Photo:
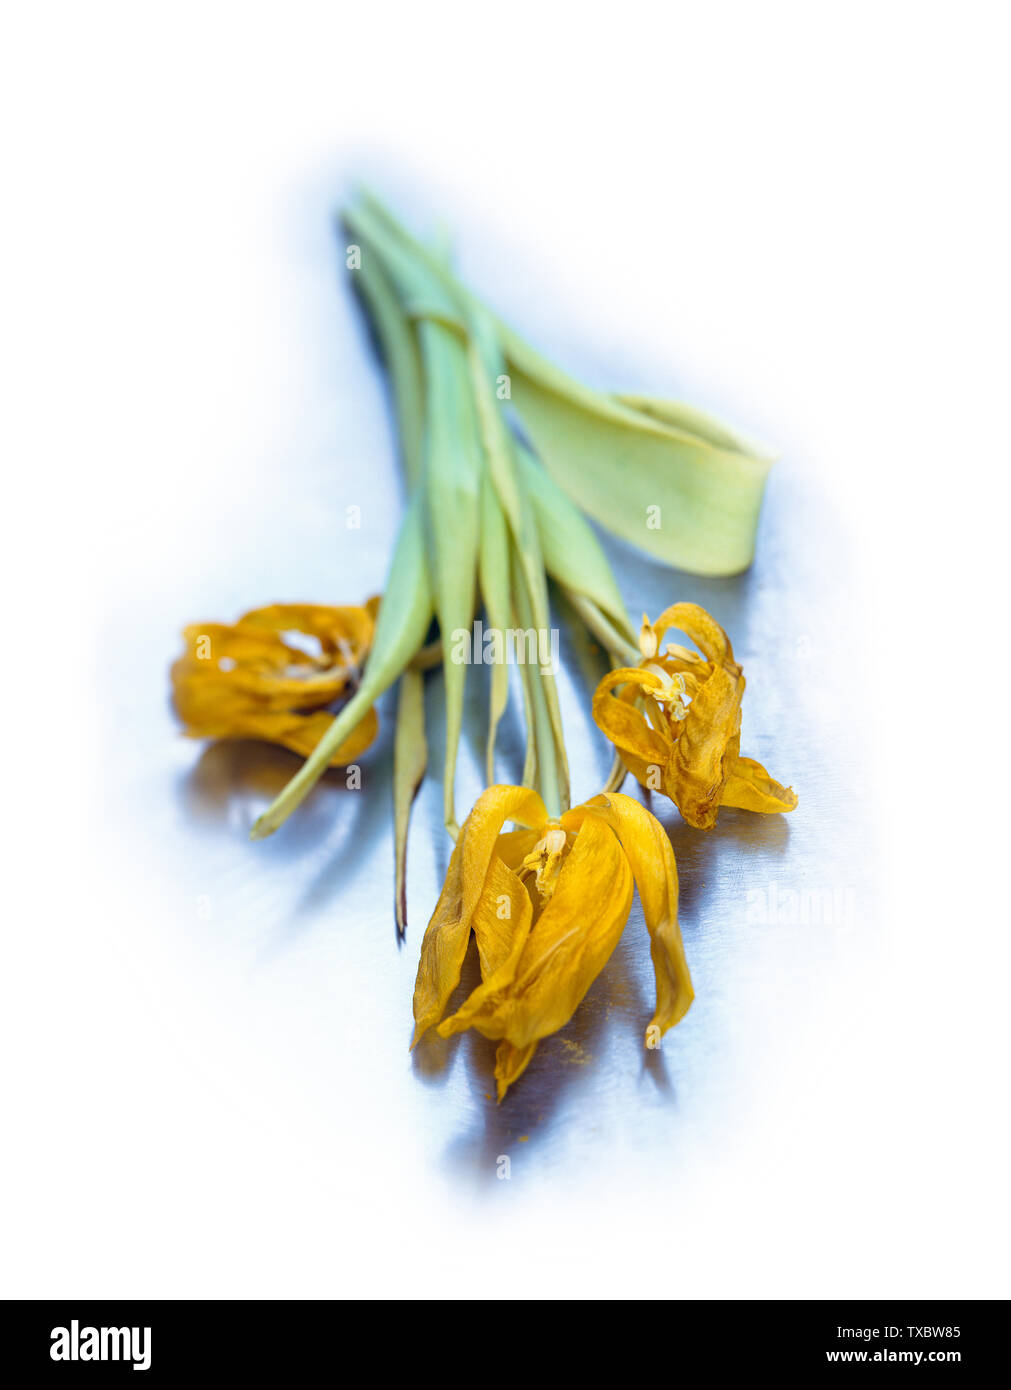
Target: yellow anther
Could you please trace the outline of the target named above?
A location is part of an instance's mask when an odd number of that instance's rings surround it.
[[[658,645],[658,639],[648,617],[644,612],[638,641],[639,649],[644,660],[650,660],[657,655]]]

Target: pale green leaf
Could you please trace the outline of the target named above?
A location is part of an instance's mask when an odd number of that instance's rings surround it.
[[[632,409],[617,399],[589,390],[557,370],[510,333],[506,340],[513,403],[540,459],[556,481],[582,509],[612,532],[672,565],[703,575],[729,575],[750,565],[764,488],[771,460],[673,425],[652,402],[652,414]]]
[[[411,806],[423,779],[427,764],[424,700],[424,675],[410,664],[400,677],[394,747],[393,772],[395,849],[395,912],[398,934],[404,936],[407,923],[406,880],[406,857]]]

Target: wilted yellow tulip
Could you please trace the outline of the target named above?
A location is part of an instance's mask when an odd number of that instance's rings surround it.
[[[214,623],[188,626],[183,633],[187,651],[172,667],[173,702],[187,735],[196,738],[248,738],[270,741],[308,757],[334,720],[327,707],[353,690],[370,647],[379,600],[375,598],[364,605],[335,608],[304,604],[275,605],[247,612],[232,626]],[[374,739],[379,725],[372,709],[331,758],[331,766],[343,766],[360,754]],[[311,653],[286,638],[289,633],[300,633],[315,642],[317,650]]]
[[[445,1037],[472,1027],[498,1043],[495,1071],[500,1101],[529,1064],[540,1039],[564,1027],[613,952],[627,920],[637,884],[650,937],[657,992],[656,1009],[646,1036],[651,1046],[688,1011],[694,994],[677,919],[678,885],[675,857],[662,825],[634,799],[620,794],[601,795],[550,820],[540,795],[527,788],[497,785],[488,789],[475,804],[454,849],[442,893],[423,940],[414,996],[415,1044],[433,1025]],[[444,1019],[447,1002],[458,984],[472,931],[480,954],[481,983],[454,1014]],[[523,828],[503,833],[503,825],[511,820]]]
[[[797,806],[797,795],[774,780],[757,761],[740,756],[741,703],[746,683],[725,631],[702,607],[682,602],[667,609],[654,624],[644,618],[640,641],[642,660],[637,667],[613,670],[600,682],[593,700],[593,718],[617,749],[624,764],[644,786],[661,791],[673,801],[688,824],[705,830],[714,827],[720,805],[762,812],[788,812]],[[694,641],[701,655],[672,643],[661,651],[661,642],[669,628],[684,632]]]

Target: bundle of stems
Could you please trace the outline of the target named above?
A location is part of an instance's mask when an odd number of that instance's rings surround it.
[[[310,792],[339,746],[389,687],[399,681],[394,767],[397,927],[406,924],[404,881],[409,807],[427,766],[422,673],[434,657],[429,632],[434,619],[441,641],[446,717],[443,781],[445,825],[455,840],[459,832],[455,803],[456,762],[462,727],[467,661],[454,658],[453,635],[469,630],[480,606],[491,630],[550,633],[549,576],[617,667],[639,661],[638,639],[603,549],[583,512],[682,566],[710,573],[730,573],[749,564],[768,459],[715,421],[681,405],[593,392],[542,359],[454,276],[444,245],[429,246],[413,238],[371,193],[361,191],[341,217],[355,250],[350,272],[371,319],[391,383],[408,501],[385,585],[372,648],[360,684],[315,750],[255,824],[253,839],[275,832]],[[540,660],[519,662],[527,738],[522,783],[538,790],[551,817],[569,807],[569,776],[555,672]],[[486,783],[495,783],[496,732],[508,699],[509,675],[505,652],[497,652],[491,678],[486,753]],[[665,528],[646,528],[649,508],[669,513]]]

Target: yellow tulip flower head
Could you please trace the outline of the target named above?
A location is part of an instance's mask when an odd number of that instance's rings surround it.
[[[678,885],[676,864],[669,839],[658,821],[634,799],[620,794],[601,795],[550,820],[540,795],[528,788],[498,785],[488,789],[473,806],[453,852],[442,893],[423,940],[414,996],[415,1044],[433,1026],[443,1038],[472,1027],[498,1043],[495,1071],[499,1101],[527,1067],[541,1039],[565,1026],[611,955],[628,920],[635,883],[643,906],[656,978],[657,1006],[646,1037],[651,1046],[689,1010],[693,992],[677,917]],[[472,932],[476,940],[482,981],[454,1014],[444,1017],[449,998],[457,986]],[[508,820],[521,828],[504,833]]]
[[[645,616],[639,642],[642,659],[637,667],[615,669],[600,682],[593,700],[593,719],[616,747],[626,768],[646,787],[663,792],[675,803],[687,824],[707,830],[715,825],[720,805],[764,812],[787,812],[797,807],[797,794],[775,781],[757,761],[740,756],[741,704],[746,682],[724,629],[703,609],[695,604],[680,603],[668,608],[653,624]],[[660,648],[668,629],[683,631],[696,643],[698,653],[672,643]]]
[[[371,599],[365,606],[329,607],[304,604],[276,605],[249,611],[232,626],[216,623],[191,625],[184,630],[185,652],[172,666],[173,703],[187,735],[196,738],[249,738],[275,742],[307,758],[334,720],[327,708],[353,690],[372,642],[378,599]],[[333,755],[331,766],[344,766],[371,744],[379,727],[372,709]],[[314,641],[316,652],[308,652],[285,636],[297,632]]]

